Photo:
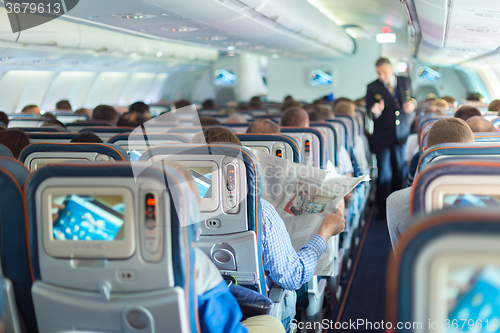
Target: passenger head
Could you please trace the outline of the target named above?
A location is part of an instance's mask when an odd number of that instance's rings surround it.
[[[491,122],[484,118],[480,116],[476,116],[469,118],[466,122],[474,133],[489,133],[496,132],[495,126]]]
[[[249,103],[249,107],[252,109],[263,109],[263,104],[260,98],[261,97],[255,96],[253,97],[252,97]]]
[[[480,93],[474,92],[476,93],[472,93],[467,96],[467,101],[481,101],[482,99],[482,95]]]
[[[141,101],[139,101],[130,105],[128,111],[131,112],[136,112],[142,114],[144,117],[149,118],[150,118],[150,111],[149,106],[145,103]]]
[[[394,74],[392,65],[389,60],[390,59],[384,58],[379,58],[376,62],[376,64],[375,64],[378,77],[379,81],[380,81],[385,84],[391,83],[390,82],[390,81]]]
[[[15,129],[7,129],[0,132],[0,143],[7,147],[11,152],[14,158],[18,159],[21,152],[24,148],[30,144],[30,140],[27,134],[21,130]]]
[[[460,107],[459,107],[455,113],[454,116],[455,118],[459,118],[465,121],[470,118],[474,116],[482,116],[482,115],[479,109],[473,106],[469,105],[464,105]]]
[[[240,114],[234,113],[226,119],[223,123],[228,124],[242,123],[246,123],[247,122],[246,118],[242,115]]]
[[[348,116],[352,118],[356,118],[355,110],[355,106],[352,102],[348,103],[347,102],[343,102],[336,105],[334,112],[335,116]]]
[[[196,144],[205,143],[209,144],[216,143],[229,143],[237,145],[242,146],[240,141],[233,132],[231,132],[228,128],[222,127],[211,127],[206,129],[202,132],[199,132],[195,134],[192,139],[192,143],[198,143]]]
[[[429,147],[439,144],[448,143],[474,143],[474,136],[472,131],[465,121],[461,119],[457,118],[446,118],[438,121],[432,126],[428,133],[427,140],[427,145],[424,150]]]
[[[429,93],[426,97],[426,101],[433,101],[438,99],[437,95],[433,93]]]
[[[249,111],[251,110],[248,104],[246,103],[238,103],[237,108],[240,111]]]
[[[218,110],[218,106],[216,102],[215,101],[211,99],[208,99],[203,102],[202,107],[203,110]]]
[[[454,107],[456,103],[456,99],[450,96],[445,96],[443,97],[442,98],[442,99],[448,102],[450,106]]]
[[[424,113],[427,114],[432,114],[438,116],[443,116],[445,115],[441,109],[439,107],[435,106],[430,106],[430,107],[426,109]]]
[[[286,127],[309,127],[309,116],[307,112],[301,108],[290,108],[283,113],[281,121],[281,126]]]
[[[0,122],[1,122],[7,127],[9,123],[9,119],[7,114],[5,112],[1,111],[0,112]]]
[[[351,99],[344,97],[340,97],[336,99],[335,100],[333,103],[333,108],[335,109],[336,106],[340,103],[351,103],[352,101]]]
[[[192,104],[189,100],[181,100],[174,102],[174,107],[176,110],[184,107],[189,106]]]
[[[446,110],[449,109],[449,104],[446,100],[442,99],[436,99],[432,104],[432,106],[436,106],[438,107]]]
[[[232,107],[227,107],[222,109],[221,109],[216,113],[219,115],[231,115],[237,113],[237,112],[236,108]]]
[[[333,112],[328,106],[324,105],[314,104],[310,104],[303,108],[308,112],[309,116],[310,122],[320,122],[325,120],[326,119],[334,119],[335,116]]]
[[[214,117],[210,116],[203,116],[199,118],[199,120],[200,126],[204,127],[211,126],[217,126],[221,125],[220,121]],[[197,125],[197,123],[195,120],[195,125]]]
[[[75,137],[69,142],[73,143],[103,143],[103,142],[98,136],[91,132],[83,132],[85,133],[81,133]]]
[[[361,98],[354,101],[354,102],[357,107],[366,107],[366,102],[365,98]]]
[[[82,116],[86,116],[91,117],[92,115],[92,110],[85,108],[80,108],[74,112],[75,115]]]
[[[66,128],[66,127],[63,123],[56,119],[57,120],[52,120],[44,122],[42,126],[43,127],[55,127]]]
[[[27,105],[22,109],[21,113],[27,114],[31,114],[40,115],[40,110],[37,105]]]
[[[268,119],[262,118],[258,119],[256,119],[248,128],[246,132],[247,133],[275,134],[280,133],[280,129],[279,125]]]
[[[149,118],[142,114],[137,112],[126,112],[119,118],[117,122],[117,126],[122,127],[133,127],[135,128],[140,126],[147,122]]]
[[[283,103],[288,102],[286,101],[294,100],[292,96],[291,95],[287,95],[284,99]]]
[[[286,101],[281,105],[280,110],[283,112],[290,108],[297,107],[295,108],[299,108],[301,107],[301,103],[293,100],[290,100]]]
[[[67,100],[62,100],[58,102],[57,102],[55,106],[56,110],[67,111],[71,111],[72,109],[72,107],[69,101]]]
[[[111,122],[115,123],[117,121],[118,115],[117,111],[112,107],[107,105],[100,105],[96,107],[95,107],[92,113],[92,119],[95,120],[99,120]]]
[[[500,99],[496,99],[491,102],[488,107],[488,111],[497,112],[499,112],[500,110]]]

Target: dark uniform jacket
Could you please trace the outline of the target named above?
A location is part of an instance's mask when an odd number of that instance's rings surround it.
[[[397,85],[395,89],[396,96],[392,96],[386,87],[381,81],[377,80],[369,84],[367,88],[366,101],[366,107],[369,115],[374,121],[374,131],[371,140],[371,144],[372,148],[383,148],[405,143],[410,133],[412,123],[414,119],[414,113],[410,114],[403,113],[403,106],[404,102],[411,99],[411,79],[404,77],[397,77]],[[385,103],[385,109],[377,119],[372,113],[371,110],[374,104],[379,102],[382,98]]]

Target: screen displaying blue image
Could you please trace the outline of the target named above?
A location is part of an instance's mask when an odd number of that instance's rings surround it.
[[[227,70],[223,69],[219,69],[215,71],[214,79],[214,83],[217,85],[232,85],[235,83],[236,77],[233,73]]]
[[[144,151],[131,150],[127,152],[131,161],[136,162],[138,161],[143,152]]]
[[[469,193],[462,194],[458,195],[452,194],[448,194],[444,195],[444,207],[452,206],[465,207],[495,207],[500,208],[500,202],[499,198],[494,197],[486,195],[473,195]]]
[[[438,81],[441,75],[437,70],[426,66],[419,68],[419,77],[420,81],[425,82],[434,82]]]
[[[212,172],[211,168],[207,167],[199,167],[197,168],[190,168],[194,180],[197,186],[199,192],[200,198],[212,198]]]
[[[121,238],[118,235],[124,223],[124,198],[121,196],[93,196],[77,195],[73,194],[64,196],[54,197],[52,205],[53,237],[58,240],[97,241],[113,241]]]
[[[332,75],[324,71],[320,70],[314,70],[311,72],[310,79],[310,84],[313,86],[327,86],[332,84],[333,79]]]

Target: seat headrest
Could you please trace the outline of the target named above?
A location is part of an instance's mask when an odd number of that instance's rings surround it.
[[[326,159],[325,161],[326,151],[326,147],[324,139],[323,133],[318,130],[317,129],[308,127],[309,128],[295,127],[282,127],[281,131],[286,134],[287,133],[310,133],[315,135],[319,140],[320,148],[319,146],[320,155],[319,153],[320,161],[320,167],[321,169],[325,169],[326,165]]]
[[[472,175],[483,176],[487,175],[496,176],[500,175],[500,157],[493,157],[485,160],[468,160],[465,158],[462,160],[455,159],[451,161],[450,160],[430,165],[421,172],[417,176],[412,187],[412,192],[410,202],[410,213],[412,217],[417,217],[426,213],[426,194],[429,189],[432,182],[437,179],[444,176],[457,176],[456,184],[460,184],[460,177],[467,175]]]
[[[472,143],[468,144],[460,143],[446,143],[444,144],[439,144],[428,148],[423,154],[420,159],[418,168],[418,172],[421,172],[430,161],[439,156],[448,155],[496,155],[500,154],[500,144],[489,143],[479,144]]]
[[[191,142],[188,137],[181,134],[174,133],[156,134],[150,134],[146,132],[145,134],[137,134],[133,132],[130,134],[117,134],[110,138],[106,143],[114,143],[118,141],[132,141],[143,142],[147,143],[148,140],[155,141],[178,141],[184,143],[189,143]]]
[[[61,152],[76,153],[89,152],[102,154],[111,157],[116,161],[129,161],[129,157],[123,148],[115,145],[95,143],[35,143],[27,146],[21,153],[19,159],[23,163],[29,155],[38,152]]]
[[[92,127],[99,126],[114,126],[116,125],[111,122],[107,121],[95,120],[91,120],[87,121],[79,121],[67,124],[66,126],[69,127],[75,127],[94,126]]]
[[[51,140],[55,139],[60,140],[70,140],[77,136],[79,134],[73,133],[57,133],[53,132],[55,133],[27,133],[28,137],[29,136],[30,140]]]
[[[64,128],[60,127],[43,126],[41,127],[15,127],[15,129],[18,129],[28,133],[29,132],[42,132],[61,133],[68,132],[68,130]]]
[[[132,127],[127,127],[97,126],[88,126],[79,130],[78,133],[92,132],[93,133],[129,133],[133,131],[135,129]]]
[[[12,152],[11,152],[9,148],[8,148],[2,144],[0,144],[0,156],[7,157],[9,157],[13,158]]]

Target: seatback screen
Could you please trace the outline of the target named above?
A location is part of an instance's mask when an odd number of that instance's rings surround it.
[[[52,219],[53,223],[52,232],[53,239],[64,241],[68,240],[85,241],[107,241],[122,240],[125,234],[121,231],[124,224],[124,215],[125,205],[123,196],[113,195],[92,196],[71,194],[70,195],[54,196],[52,202]]]
[[[444,195],[444,203],[443,207],[455,206],[462,207],[500,207],[500,196],[480,195],[475,195],[468,193],[463,194],[448,194]]]
[[[193,176],[193,178],[196,183],[199,192],[200,198],[204,199],[205,198],[212,198],[212,171],[211,167],[190,167],[189,169]]]

